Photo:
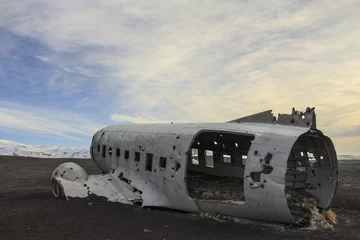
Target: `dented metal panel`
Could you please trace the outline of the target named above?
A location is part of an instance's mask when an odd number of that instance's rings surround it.
[[[263,220],[296,223],[297,219],[289,204],[286,189],[296,185],[295,181],[300,181],[300,190],[319,198],[319,208],[329,208],[334,197],[337,183],[337,161],[334,149],[330,139],[323,136],[321,132],[316,130],[316,122],[314,109],[309,108],[304,112],[294,111],[289,115],[281,113],[276,121],[270,110],[247,117],[234,120],[227,123],[193,124],[159,124],[115,125],[107,127],[97,132],[94,136],[91,148],[92,159],[105,175],[101,177],[85,176],[80,168],[68,165],[61,165],[54,172],[52,178],[53,189],[55,196],[63,195],[73,197],[78,188],[78,197],[84,197],[84,185],[99,186],[103,191],[94,188],[86,193],[111,196],[111,200],[129,204],[140,203],[144,206],[164,207],[194,212],[212,212],[239,217]],[[322,154],[328,154],[325,159],[328,163],[328,167],[316,169],[318,176],[301,178],[297,167],[289,168],[291,155],[305,150],[294,150],[294,146],[302,146],[298,139],[311,131],[324,141],[327,149],[322,149]],[[239,191],[243,191],[244,199],[215,200],[191,196],[189,178],[193,172],[213,179],[210,181],[239,181]],[[56,171],[67,171],[71,172],[70,168],[77,169],[73,175],[80,174],[79,179],[70,178],[65,174],[56,175]],[[192,148],[199,149],[198,162],[192,163]],[[307,176],[314,172],[313,166],[303,166]],[[317,184],[319,189],[307,189],[308,184]],[[213,155],[203,155],[208,149]],[[254,136],[250,142],[245,136]],[[210,165],[201,158],[212,161]],[[83,187],[71,187],[71,183]],[[237,171],[242,173],[232,173],[228,171]],[[240,160],[243,165],[234,162]],[[300,176],[294,181],[294,175]],[[231,160],[225,161],[224,156]]]

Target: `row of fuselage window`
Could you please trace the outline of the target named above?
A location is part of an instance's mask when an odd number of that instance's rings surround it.
[[[146,157],[145,168],[146,171],[152,171],[153,159],[153,154],[149,153],[146,153]],[[160,157],[159,162],[159,167],[162,168],[166,168],[166,163],[167,159],[164,157]],[[102,149],[101,154],[102,154],[102,158],[105,158],[106,156],[107,149],[106,145],[102,145]],[[135,152],[134,155],[134,161],[136,162],[140,162],[140,152]],[[124,159],[128,160],[130,158],[130,154],[129,150],[125,150],[124,153]],[[117,158],[119,158],[121,153],[119,148],[116,148],[115,151],[116,151],[115,154]],[[108,148],[108,153],[111,158],[113,153],[113,148],[111,147]],[[98,145],[97,151],[100,152],[100,145]]]
[[[240,153],[236,154],[222,154],[224,153],[215,152],[211,150],[201,150],[201,151],[198,149],[192,148],[192,153],[191,164],[194,165],[199,165],[201,160],[202,161],[204,162],[206,167],[214,168],[214,162],[224,164],[231,164],[235,166],[237,166],[244,167],[246,163],[247,157],[247,155],[241,154]]]

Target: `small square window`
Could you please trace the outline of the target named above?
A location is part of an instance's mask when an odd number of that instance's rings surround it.
[[[105,158],[106,156],[106,145],[103,145],[102,154],[102,158]]]
[[[109,155],[112,156],[112,147],[109,147]]]
[[[213,155],[213,151],[209,150],[207,150],[205,151],[206,155],[205,154],[206,158],[206,162],[205,163],[206,167],[214,168],[214,162]]]
[[[317,163],[317,159],[315,157],[313,153],[309,152],[307,152],[308,159],[310,166],[313,166],[315,163],[320,164],[318,163]]]
[[[151,173],[152,169],[152,164],[153,158],[153,154],[147,153],[146,156],[146,160],[145,169],[146,171],[150,171]]]
[[[129,150],[125,150],[124,157],[125,159],[129,159]]]
[[[244,167],[246,164],[247,159],[247,155],[242,155],[242,163]]]
[[[191,159],[191,163],[194,165],[199,165],[199,154],[198,149],[192,149]]]
[[[120,149],[118,147],[116,150],[116,157],[120,157]]]
[[[225,155],[224,153],[223,158],[223,163],[230,163],[231,164],[232,163],[231,156],[232,155]]]
[[[140,161],[140,152],[135,152],[135,161],[138,162]]]
[[[100,145],[97,146],[97,151],[100,152]]]
[[[160,157],[159,166],[162,168],[166,168],[166,160],[168,160],[164,157]]]

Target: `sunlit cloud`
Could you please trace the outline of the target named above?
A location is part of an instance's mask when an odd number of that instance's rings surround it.
[[[22,37],[36,39],[53,50],[49,55],[41,54],[39,59],[53,66],[58,72],[45,83],[49,92],[61,91],[65,96],[76,96],[81,89],[90,86],[105,100],[102,106],[107,109],[105,118],[118,122],[223,122],[268,109],[283,113],[290,112],[293,106],[302,111],[308,106],[315,106],[318,114],[318,125],[326,134],[333,135],[339,152],[351,153],[358,152],[357,148],[345,146],[340,133],[356,127],[360,119],[358,108],[360,104],[359,92],[360,86],[360,44],[355,40],[360,39],[359,1],[198,1],[153,1],[149,2],[131,1],[111,1],[101,2],[36,0],[38,1],[16,3],[12,1],[0,5],[0,26]],[[80,106],[91,100],[81,96],[75,105]],[[72,74],[79,74],[90,78],[73,81]],[[59,77],[69,74],[59,83]],[[360,134],[352,137],[360,141]],[[61,54],[72,55],[64,59]]]

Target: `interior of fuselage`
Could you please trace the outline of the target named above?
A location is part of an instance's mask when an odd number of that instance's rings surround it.
[[[243,181],[246,162],[249,150],[254,139],[254,136],[231,133],[218,132],[214,131],[205,131],[198,134],[193,141],[191,147],[191,154],[189,154],[187,172],[187,185],[189,196],[196,200],[215,201],[245,201],[244,188]],[[326,209],[331,205],[336,190],[337,180],[337,165],[336,154],[330,139],[319,133],[309,132],[300,136],[293,146],[288,158],[285,179],[285,191],[290,211],[291,211],[297,220],[301,218],[300,222],[304,220],[305,213],[309,213],[309,209],[301,207],[305,201],[312,202],[317,208]],[[253,180],[257,177],[249,175]]]
[[[193,141],[191,148],[191,155],[189,153],[187,173],[187,184],[189,195],[194,199],[200,200],[233,201],[245,201],[243,181],[244,171],[249,150],[255,136],[211,131],[205,131],[198,134]]]
[[[322,209],[326,209],[330,207],[335,195],[337,184],[337,161],[335,151],[330,139],[316,132],[303,134],[299,137],[292,148],[288,160],[285,181],[285,190],[289,208],[296,221],[301,224],[310,220],[311,213],[308,206],[313,206]]]

